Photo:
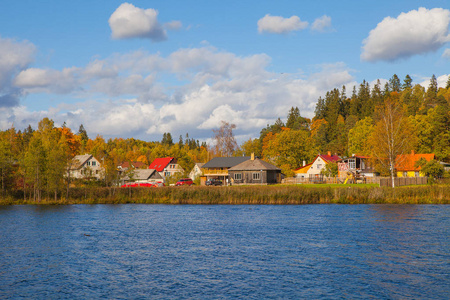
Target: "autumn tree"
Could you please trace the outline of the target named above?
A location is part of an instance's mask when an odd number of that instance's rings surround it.
[[[374,128],[373,119],[369,117],[366,117],[356,123],[355,127],[349,130],[348,139],[348,155],[358,154],[363,155],[368,155],[371,151],[371,147],[368,140],[372,133]]]
[[[324,168],[322,169],[320,173],[327,177],[335,177],[338,175],[339,171],[338,172],[338,167],[337,163],[333,163],[331,162],[327,164],[326,164]]]
[[[239,156],[243,155],[244,156],[250,156],[254,152],[255,156],[260,157],[262,156],[262,145],[260,139],[256,138],[254,139],[250,139],[242,143],[240,147],[240,151],[238,152]]]
[[[444,167],[437,161],[433,159],[429,161],[424,161],[422,160],[417,163],[418,164],[416,165],[421,167],[421,171],[424,175],[428,177],[431,183],[433,183],[436,179],[441,177],[444,175],[445,171]]]
[[[393,92],[386,100],[384,105],[377,109],[377,121],[370,139],[373,154],[380,163],[387,169],[388,169],[392,180],[392,187],[395,187],[394,179],[395,165],[401,162],[397,161],[398,156],[409,151],[412,137],[411,130],[408,120],[405,116],[405,112],[399,100],[399,93]]]
[[[0,135],[0,161],[1,183],[2,195],[4,195],[7,179],[10,175],[12,171],[13,158],[12,149],[12,145],[8,135],[6,131]]]
[[[311,139],[308,133],[303,130],[292,130],[288,128],[284,128],[280,133],[267,135],[264,141],[263,150],[263,154],[264,158],[281,168],[283,173],[288,176],[293,176],[293,170],[302,165],[303,160],[309,160],[313,155],[313,151]]]

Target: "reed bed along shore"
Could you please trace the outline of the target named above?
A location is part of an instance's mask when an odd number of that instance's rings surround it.
[[[212,187],[197,186],[185,187],[141,188],[75,188],[71,189],[69,198],[61,197],[55,200],[53,196],[43,197],[39,202],[32,199],[24,199],[23,193],[18,192],[14,195],[3,196],[0,200],[0,205],[19,205],[30,204],[53,205],[76,204],[123,204],[130,203],[153,204],[199,204],[204,205],[208,204],[249,205],[288,205],[311,204],[450,204],[450,186],[435,185],[398,187],[394,189],[367,185],[321,185],[313,186],[291,185],[275,185],[271,186],[246,186]]]

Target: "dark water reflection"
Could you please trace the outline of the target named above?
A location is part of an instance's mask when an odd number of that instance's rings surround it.
[[[111,299],[177,298],[212,299],[235,298],[258,299],[277,298],[292,299],[367,298],[406,299],[448,299],[450,290],[449,222],[450,206],[380,205],[242,206],[89,205],[67,206],[16,206],[0,207],[0,298],[79,299],[106,298]]]

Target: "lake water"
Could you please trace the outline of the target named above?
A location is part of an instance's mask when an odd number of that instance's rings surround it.
[[[187,299],[281,299],[373,298],[378,299],[450,299],[450,243],[449,228],[450,206],[420,205],[313,205],[291,206],[184,206],[127,204],[121,205],[21,206],[0,206],[0,299]]]

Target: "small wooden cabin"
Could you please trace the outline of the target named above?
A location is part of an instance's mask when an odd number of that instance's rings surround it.
[[[258,158],[256,158],[252,155],[251,159],[245,161],[227,170],[232,184],[275,184],[281,182],[281,169],[277,168],[277,167]]]

